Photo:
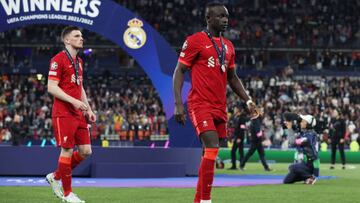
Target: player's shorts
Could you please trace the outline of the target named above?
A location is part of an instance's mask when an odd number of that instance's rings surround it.
[[[208,131],[217,131],[219,138],[225,138],[227,135],[227,121],[225,120],[221,117],[213,114],[209,111],[208,110],[194,111],[189,110],[189,112],[190,118],[194,126],[198,136],[202,133]]]
[[[52,117],[54,134],[56,140],[57,146],[60,146],[64,148],[72,148],[76,145],[85,145],[90,144],[90,135],[87,122],[84,118],[81,119],[73,117]]]

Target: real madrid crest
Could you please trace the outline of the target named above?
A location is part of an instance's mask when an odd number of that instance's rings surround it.
[[[142,47],[145,44],[146,40],[146,34],[144,30],[142,29],[143,23],[142,21],[136,18],[134,18],[130,20],[129,19],[128,24],[129,28],[126,29],[123,36],[124,43],[130,48],[133,49],[138,49]]]

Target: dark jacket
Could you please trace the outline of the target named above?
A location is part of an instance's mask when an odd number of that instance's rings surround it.
[[[319,174],[319,161],[318,157],[317,140],[317,135],[315,131],[313,130],[306,130],[302,131],[297,139],[301,140],[301,144],[297,147],[298,152],[305,154],[306,160],[304,160],[309,167],[313,170],[313,174],[316,176],[320,175]]]
[[[255,119],[251,119],[250,128],[250,141],[253,142],[259,142],[263,141],[263,133],[261,129],[262,122],[262,118],[260,117],[259,117]]]
[[[331,122],[331,126],[332,126],[330,134],[332,141],[338,141],[343,138],[345,138],[346,129],[346,125],[345,120],[340,118],[341,119],[333,119]]]
[[[239,139],[243,140],[245,136],[246,124],[247,120],[248,122],[248,118],[243,114],[239,114],[241,115],[236,116],[235,120],[235,124],[234,139],[236,139],[241,138]]]

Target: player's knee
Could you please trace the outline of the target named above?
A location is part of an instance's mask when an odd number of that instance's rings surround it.
[[[211,160],[216,160],[216,158],[218,154],[219,149],[217,148],[205,148],[204,158]]]
[[[83,158],[87,158],[87,157],[91,156],[92,152],[91,147],[90,149],[86,149],[80,150],[80,153]]]
[[[208,131],[201,133],[200,136],[201,139],[203,144],[204,144],[205,148],[219,148],[219,137],[216,131]]]
[[[61,151],[61,156],[67,157],[71,157],[73,153],[73,149],[69,148],[62,148]]]

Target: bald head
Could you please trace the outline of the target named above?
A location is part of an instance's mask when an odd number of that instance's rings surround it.
[[[228,25],[228,20],[229,14],[227,9],[224,4],[216,2],[211,3],[207,4],[205,11],[205,17],[208,28],[213,30],[217,32],[224,32],[226,29]]]

